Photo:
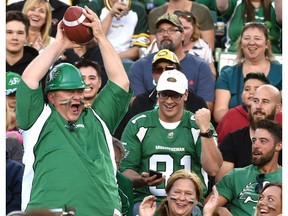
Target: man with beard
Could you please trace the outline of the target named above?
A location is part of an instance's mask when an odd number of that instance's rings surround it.
[[[218,201],[218,206],[215,211],[216,215],[223,215],[227,216],[231,215],[236,216],[249,216],[253,215],[260,193],[264,185],[269,182],[282,182],[282,168],[278,163],[278,159],[280,152],[282,149],[282,127],[274,121],[267,119],[263,119],[256,122],[255,131],[252,137],[251,136],[252,142],[251,165],[241,168],[236,168],[224,176],[216,185],[219,194]],[[269,102],[264,100],[261,102],[258,99],[254,99],[260,103],[266,103]],[[263,115],[264,112],[258,111],[257,116]]]
[[[180,63],[183,72],[186,76],[188,80],[188,89],[192,91],[197,95],[203,98],[207,104],[208,109],[212,112],[214,100],[214,94],[215,80],[212,72],[208,64],[199,58],[183,51],[182,43],[184,39],[184,35],[183,33],[184,29],[177,15],[166,13],[157,19],[156,26],[156,40],[159,50],[167,49],[175,53]],[[155,88],[156,84],[151,72],[152,70],[152,65],[153,57],[158,53],[152,53],[143,58],[140,59],[133,63],[128,74],[130,85],[134,92],[134,96],[141,94]]]
[[[263,119],[267,119],[274,120],[276,114],[282,110],[281,95],[280,91],[275,87],[269,84],[265,84],[257,88],[254,94],[253,100],[249,114],[249,118],[250,126],[245,127],[236,131],[227,134],[219,147],[223,157],[223,163],[218,173],[215,178],[216,182],[220,180],[223,176],[234,168],[242,167],[247,166],[251,163],[251,146],[252,144],[251,139],[254,135],[257,122]],[[279,160],[279,164],[282,164],[282,157],[280,154]]]

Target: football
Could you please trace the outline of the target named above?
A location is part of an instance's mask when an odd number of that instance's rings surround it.
[[[93,36],[92,29],[82,24],[84,22],[91,22],[82,12],[86,10],[84,8],[77,6],[70,6],[65,12],[63,18],[62,26],[68,38],[78,44],[84,45],[90,42],[93,38]]]

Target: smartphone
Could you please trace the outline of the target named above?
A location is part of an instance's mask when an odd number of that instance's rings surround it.
[[[149,175],[150,177],[156,174],[157,177],[155,178],[158,179],[162,177],[162,173],[160,172],[156,172],[158,171],[152,170],[150,168],[149,173]]]

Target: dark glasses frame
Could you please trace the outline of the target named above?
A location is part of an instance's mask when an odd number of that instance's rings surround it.
[[[166,100],[170,97],[173,101],[180,101],[182,98],[184,94],[177,93],[173,94],[168,94],[164,91],[162,92],[158,92],[158,93],[157,95],[160,100]]]
[[[161,74],[165,71],[176,69],[176,66],[172,65],[168,65],[164,68],[160,66],[157,66],[152,68],[152,73],[155,74]]]

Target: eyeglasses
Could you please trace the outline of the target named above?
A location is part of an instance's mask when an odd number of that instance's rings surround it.
[[[175,13],[174,14],[178,16],[184,16],[190,18],[194,17],[192,16],[194,15],[190,12],[186,11],[177,10],[173,12]]]
[[[156,32],[156,34],[160,35],[164,35],[166,31],[168,33],[166,34],[172,35],[181,30],[177,29],[170,28],[166,30],[164,29],[158,29]]]
[[[162,100],[166,100],[170,97],[173,101],[180,101],[183,96],[183,94],[179,94],[179,93],[174,94],[163,92],[159,92],[158,94],[158,98]]]
[[[160,66],[153,67],[152,69],[152,73],[160,75],[165,71],[170,70],[176,69],[176,67],[172,65],[169,65],[164,68]]]
[[[262,190],[263,188],[263,184],[265,179],[265,174],[261,173],[262,174],[258,174],[256,177],[257,185],[255,187],[255,191],[258,195]]]

